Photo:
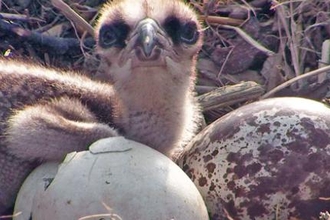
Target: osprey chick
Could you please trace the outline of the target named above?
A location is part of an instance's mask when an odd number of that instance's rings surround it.
[[[90,144],[102,138],[120,135],[147,145],[174,159],[180,154],[183,145],[194,135],[201,119],[199,110],[193,99],[193,92],[195,77],[196,56],[201,47],[201,29],[194,12],[185,4],[176,0],[124,0],[107,3],[103,9],[96,30],[97,48],[102,60],[101,66],[103,71],[102,77],[105,83],[97,82],[70,72],[63,72],[16,61],[0,60],[0,190],[0,214],[13,204],[16,195],[26,176],[40,163],[46,161],[61,161],[68,152],[86,150]]]

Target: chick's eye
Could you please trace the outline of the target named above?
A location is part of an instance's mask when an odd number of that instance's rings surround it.
[[[100,39],[99,39],[101,44],[102,44],[103,47],[110,47],[114,44],[116,43],[117,39],[117,37],[114,31],[110,29],[104,30],[106,29],[101,29],[100,34]]]
[[[168,35],[172,38],[173,43],[177,45],[181,43],[183,43],[191,45],[197,42],[197,41],[199,37],[199,33],[197,29],[197,25],[195,22],[191,21],[186,22],[182,22],[179,18],[173,16],[168,18],[164,22],[163,26]]]
[[[113,46],[122,48],[126,46],[125,41],[127,37],[129,31],[129,27],[125,23],[119,22],[121,23],[115,23],[101,27],[99,34],[99,42],[100,46],[104,48],[108,48]]]
[[[180,39],[181,37],[182,42],[186,43],[187,44],[193,44],[197,42],[199,36],[199,32],[197,31],[197,27],[195,23],[194,22],[191,22],[184,24],[181,30]]]

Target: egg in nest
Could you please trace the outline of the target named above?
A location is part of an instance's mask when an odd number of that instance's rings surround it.
[[[214,122],[192,140],[183,156],[179,161],[181,167],[195,183],[202,195],[210,212],[211,220],[232,218],[236,220],[243,219],[317,219],[321,211],[330,210],[330,150],[330,110],[325,104],[302,98],[272,98],[247,105],[235,110]]]
[[[68,154],[62,164],[43,164],[31,173],[25,181],[19,192],[15,207],[15,220],[40,219],[54,220],[89,219],[99,220],[104,219],[153,219],[192,219],[205,220],[209,219],[205,204],[199,192],[191,181],[181,169],[171,160],[159,152],[142,144],[120,137],[113,137],[99,140],[91,145],[88,151],[74,152]]]

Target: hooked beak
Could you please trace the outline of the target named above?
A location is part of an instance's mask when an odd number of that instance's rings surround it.
[[[139,38],[138,40],[146,57],[150,57],[155,46],[157,42],[157,30],[159,29],[158,26],[155,21],[149,18],[148,18],[141,21],[138,26]]]
[[[145,18],[138,23],[132,32],[129,38],[127,43],[128,47],[125,49],[126,55],[122,56],[122,62],[126,62],[128,60],[132,60],[132,67],[147,67],[166,66],[166,61],[169,56],[172,59],[176,59],[176,54],[173,50],[171,42],[166,33],[158,24],[156,21],[150,18]]]
[[[143,58],[142,56],[141,60],[154,60],[158,58],[159,54],[158,49],[157,51],[157,46],[161,46],[159,45],[158,36],[158,32],[161,32],[161,30],[157,23],[152,19],[148,18],[146,18],[139,22],[136,28],[138,36],[137,43],[136,41],[136,46],[140,47],[143,53]]]

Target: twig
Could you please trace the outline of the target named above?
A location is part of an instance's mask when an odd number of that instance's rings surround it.
[[[215,86],[208,86],[198,85],[194,88],[196,88],[196,92],[199,94],[203,94],[209,92],[211,92],[213,90],[219,88]]]
[[[220,75],[222,75],[223,71],[223,70],[225,67],[229,59],[229,58],[234,50],[236,48],[232,47],[226,56],[224,61],[223,64],[222,64],[220,69],[217,75],[217,78],[220,79]]]
[[[330,65],[323,67],[313,71],[311,71],[302,75],[300,75],[291,79],[280,85],[276,87],[262,96],[261,97],[260,99],[264,99],[268,98],[277,92],[285,88],[298,81],[299,80],[313,76],[329,71],[330,71]]]
[[[244,20],[239,19],[235,19],[227,17],[214,16],[210,16],[200,15],[199,17],[204,20],[208,21],[209,23],[213,23],[227,25],[239,26],[244,23]]]
[[[296,75],[300,75],[302,71],[299,66],[299,43],[297,42],[301,42],[301,31],[298,30],[298,26],[302,25],[301,24],[297,24],[295,20],[294,21],[294,16],[293,2],[290,2],[290,22],[291,38],[289,41],[290,49],[292,56],[291,55],[292,59],[293,66],[295,70]]]
[[[279,18],[282,24],[285,31],[286,35],[288,38],[288,42],[291,53],[291,57],[296,76],[300,75],[297,46],[298,47],[297,41],[295,35],[297,35],[296,31],[296,24],[293,18],[292,5],[290,1],[291,16],[290,19],[291,24],[289,28],[289,26],[287,21],[286,20],[286,16],[284,6],[278,2],[274,0],[274,3],[276,3],[277,10]]]
[[[8,20],[15,20],[28,21],[32,21],[32,20],[40,22],[46,22],[43,20],[38,18],[32,17],[30,17],[26,15],[17,14],[5,13],[1,12],[0,15],[0,17]]]
[[[0,216],[0,219],[11,219],[19,216],[22,215],[22,212],[17,212],[19,213],[16,213],[12,215],[6,215]]]
[[[21,28],[17,25],[6,22],[0,19],[0,33],[3,33],[2,38],[7,40],[8,43],[13,46],[20,45],[23,41],[35,46],[33,48],[41,52],[45,51],[54,55],[62,55],[66,54],[71,56],[81,54],[80,47],[80,42],[75,38],[63,38],[50,36],[42,34],[32,31]],[[85,46],[92,48],[95,44],[95,41],[91,38],[89,38],[84,41]]]
[[[60,10],[63,15],[74,23],[76,26],[81,27],[89,33],[90,35],[94,37],[94,31],[93,27],[78,14],[65,3],[61,0],[51,0],[53,6]]]
[[[247,34],[241,29],[240,28],[227,25],[223,25],[220,27],[223,27],[229,29],[235,30],[244,40],[257,49],[265,53],[269,56],[276,54],[272,51],[266,48],[262,45]]]
[[[257,15],[254,9],[249,3],[244,0],[241,0],[248,9],[249,10],[253,12],[254,16],[258,16]]]
[[[234,85],[221,87],[214,90],[208,93],[202,95],[197,98],[202,107],[204,111],[208,111],[235,104],[240,102],[258,98],[264,93],[264,88],[260,85],[251,81],[246,82],[242,82],[238,84]]]

